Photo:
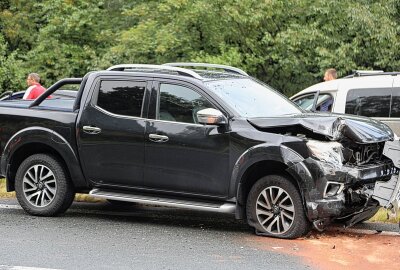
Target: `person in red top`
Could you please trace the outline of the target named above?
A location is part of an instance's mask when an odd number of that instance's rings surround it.
[[[40,81],[40,76],[36,73],[30,73],[27,78],[27,85],[29,86],[25,93],[23,97],[23,99],[35,99],[41,95],[46,89],[39,83]]]

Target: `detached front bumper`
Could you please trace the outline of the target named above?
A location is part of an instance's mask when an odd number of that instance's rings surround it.
[[[372,197],[379,202],[380,206],[390,209],[393,208],[394,211],[399,212],[400,204],[400,177],[397,175],[393,175],[390,181],[384,182],[378,182],[376,183]],[[384,146],[383,154],[391,159],[396,167],[400,170],[400,142],[397,140],[393,141],[385,142],[385,148]]]
[[[308,199],[306,199],[306,206],[308,217],[314,224],[316,228],[321,229],[334,220],[346,220],[346,225],[349,226],[366,219],[375,213],[380,206],[387,207],[399,198],[400,181],[398,180],[397,170],[390,161],[362,166],[346,166],[344,165],[340,168],[335,168],[325,162],[321,162],[314,159],[308,159],[303,161],[310,170],[313,179],[315,179],[313,189],[306,191],[308,194]]]
[[[340,220],[344,222],[349,226],[373,216],[376,211],[381,207],[389,208],[396,205],[399,197],[400,182],[398,176],[399,169],[394,165],[400,164],[400,145],[399,143],[396,152],[398,159],[385,154],[389,159],[370,164],[359,166],[336,165],[310,157],[305,159],[286,148],[282,148],[282,156],[285,162],[289,166],[287,170],[290,174],[297,178],[302,191],[307,217],[314,224],[317,229],[321,229],[334,220]]]
[[[397,175],[393,175],[395,176],[392,176],[391,180],[387,182],[377,182],[375,185],[374,192],[373,190],[372,198],[379,202],[379,205],[385,208],[391,209],[397,207],[396,211],[398,209],[400,200],[400,183],[399,176]]]

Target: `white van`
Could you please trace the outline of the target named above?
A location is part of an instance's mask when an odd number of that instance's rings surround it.
[[[390,126],[396,135],[400,135],[400,72],[366,71],[357,71],[352,75],[339,79],[320,83],[307,88],[293,96],[291,98],[295,103],[304,109],[313,111],[343,113],[372,117],[385,123]]]

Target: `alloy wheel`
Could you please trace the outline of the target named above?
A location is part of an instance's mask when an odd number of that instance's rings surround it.
[[[287,232],[292,226],[294,221],[295,215],[295,209],[292,198],[290,196],[285,190],[279,187],[275,186],[271,186],[264,189],[259,195],[256,202],[256,213],[258,220],[261,225],[268,233],[273,234],[283,234]]]
[[[22,185],[23,194],[27,201],[32,205],[36,207],[44,207],[50,204],[54,200],[57,190],[57,185],[56,178],[54,174],[47,166],[43,165],[32,165],[26,172],[23,178]]]

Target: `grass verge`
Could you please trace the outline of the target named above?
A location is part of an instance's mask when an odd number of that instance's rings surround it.
[[[381,208],[375,216],[370,219],[370,221],[375,222],[399,223],[400,221],[400,214],[396,217],[392,214],[390,210],[388,210]],[[86,194],[79,194],[79,193],[75,195],[75,201],[80,202],[104,202],[104,200],[95,198],[90,196]],[[0,179],[0,198],[14,198],[15,196],[15,192],[6,192],[5,181],[5,179]]]
[[[15,192],[6,192],[6,183],[5,179],[0,179],[0,198],[14,198],[15,196]]]
[[[15,198],[15,192],[6,192],[6,183],[5,179],[0,179],[0,199],[9,198]],[[80,202],[104,202],[104,200],[95,198],[90,196],[86,194],[82,194],[78,193],[75,196],[75,201]]]
[[[381,208],[369,221],[373,222],[377,222],[396,223],[400,223],[400,214],[399,212],[396,218],[395,214],[390,210],[389,210]]]

